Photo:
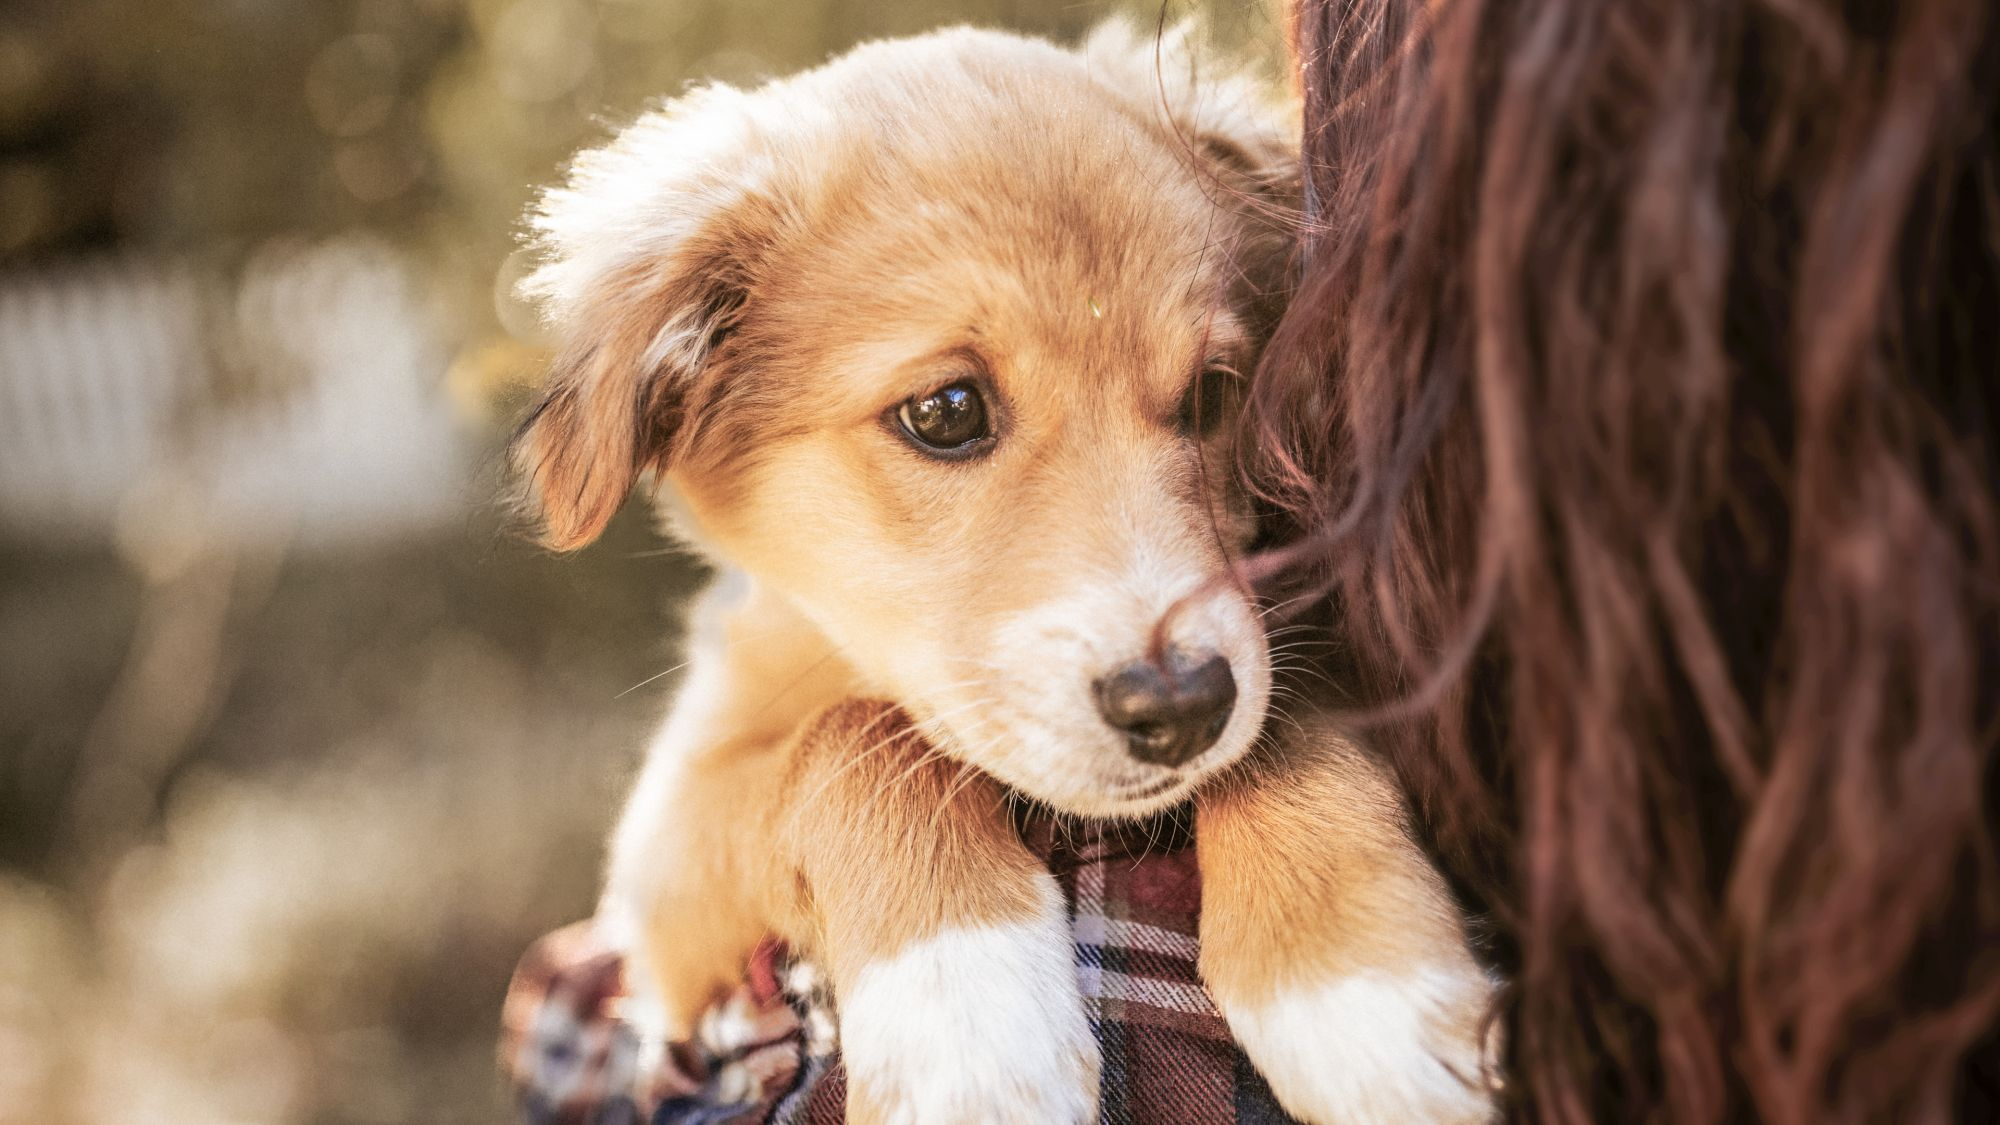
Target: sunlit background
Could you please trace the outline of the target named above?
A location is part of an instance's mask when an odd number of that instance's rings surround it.
[[[532,938],[589,912],[603,835],[675,664],[674,608],[701,576],[628,509],[602,544],[557,558],[527,545],[496,506],[498,440],[540,367],[532,321],[511,300],[519,213],[571,151],[693,80],[748,81],[812,64],[857,41],[967,21],[1071,37],[1118,5],[1037,0],[10,0],[0,11],[0,1122],[492,1122],[510,1115],[493,1067],[496,1012],[513,961]],[[1217,37],[1278,58],[1270,6],[1216,2],[1207,17]]]

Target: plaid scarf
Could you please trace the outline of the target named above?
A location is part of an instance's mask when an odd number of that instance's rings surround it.
[[[621,957],[584,922],[552,934],[530,949],[515,973],[503,1013],[502,1068],[515,1088],[523,1120],[539,1125],[838,1125],[844,1120],[844,1078],[838,1059],[831,999],[818,972],[773,942],[758,948],[737,991],[704,1014],[693,1042],[671,1045],[658,1065],[642,1073],[638,1038],[618,1014],[624,989]],[[1200,881],[1185,810],[1133,826],[1080,824],[1025,810],[1017,818],[1022,838],[1058,878],[1070,906],[1078,977],[1090,1023],[1101,1049],[1100,1121],[1106,1125],[1264,1125],[1290,1122],[1231,1037],[1196,973]]]

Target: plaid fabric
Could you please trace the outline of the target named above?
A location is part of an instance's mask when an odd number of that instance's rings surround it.
[[[838,1059],[831,1002],[816,972],[771,943],[757,951],[737,992],[706,1014],[693,1043],[673,1044],[652,1063],[619,1012],[623,995],[622,960],[583,922],[545,938],[529,951],[517,970],[503,1014],[502,1067],[516,1089],[524,1120],[540,1125],[748,1125],[837,1125],[844,1120],[844,1082]],[[1290,1122],[1227,1032],[1196,971],[1200,880],[1184,813],[1133,826],[1085,825],[1025,812],[1018,818],[1022,838],[1059,879],[1071,908],[1079,982],[1102,1056],[1100,1119],[1106,1125],[1261,1125]]]

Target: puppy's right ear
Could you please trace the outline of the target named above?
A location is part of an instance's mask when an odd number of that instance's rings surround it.
[[[762,190],[751,95],[711,86],[637,121],[608,145],[579,156],[564,184],[547,192],[529,218],[542,264],[520,285],[557,338],[556,359],[543,393],[514,438],[509,454],[548,546],[562,551],[584,546],[602,531],[643,471],[667,469],[697,440],[720,395],[717,354],[745,312],[775,213]]]

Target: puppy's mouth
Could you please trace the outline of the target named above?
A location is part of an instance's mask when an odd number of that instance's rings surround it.
[[[1184,788],[1188,779],[1176,776],[1170,776],[1128,787],[1123,791],[1106,794],[1114,799],[1141,801],[1152,799],[1174,790]]]
[[[1095,815],[1111,819],[1136,819],[1152,815],[1178,804],[1189,796],[1195,786],[1196,777],[1177,774],[1130,786],[1107,788],[1100,798],[1100,806]]]
[[[1205,780],[1226,769],[1251,750],[1267,717],[1268,690],[1260,665],[1237,666],[1237,689],[1226,720],[1216,730],[1199,733],[1199,749],[1152,756],[1133,739],[1135,725],[1107,701],[1104,693],[1064,692],[1060,686],[1076,677],[1065,670],[1054,670],[1041,685],[1033,682],[1029,670],[1014,671],[1006,691],[993,691],[988,684],[964,684],[972,691],[951,691],[929,700],[919,690],[904,693],[923,731],[944,754],[976,767],[1027,798],[1068,815],[1111,820],[1143,819],[1189,799]],[[1204,719],[1204,715],[1176,716],[1166,718]]]
[[[1108,762],[1089,753],[1079,753],[1082,739],[1069,740],[1040,733],[1039,724],[1029,723],[1014,728],[1016,736],[970,744],[946,723],[931,727],[931,736],[944,751],[981,769],[1028,798],[1068,815],[1116,821],[1144,819],[1189,799],[1201,782],[1239,754],[1201,755],[1177,768],[1146,765],[1122,757]],[[1014,747],[1039,746],[1054,752],[1036,756],[993,755],[996,745]]]

